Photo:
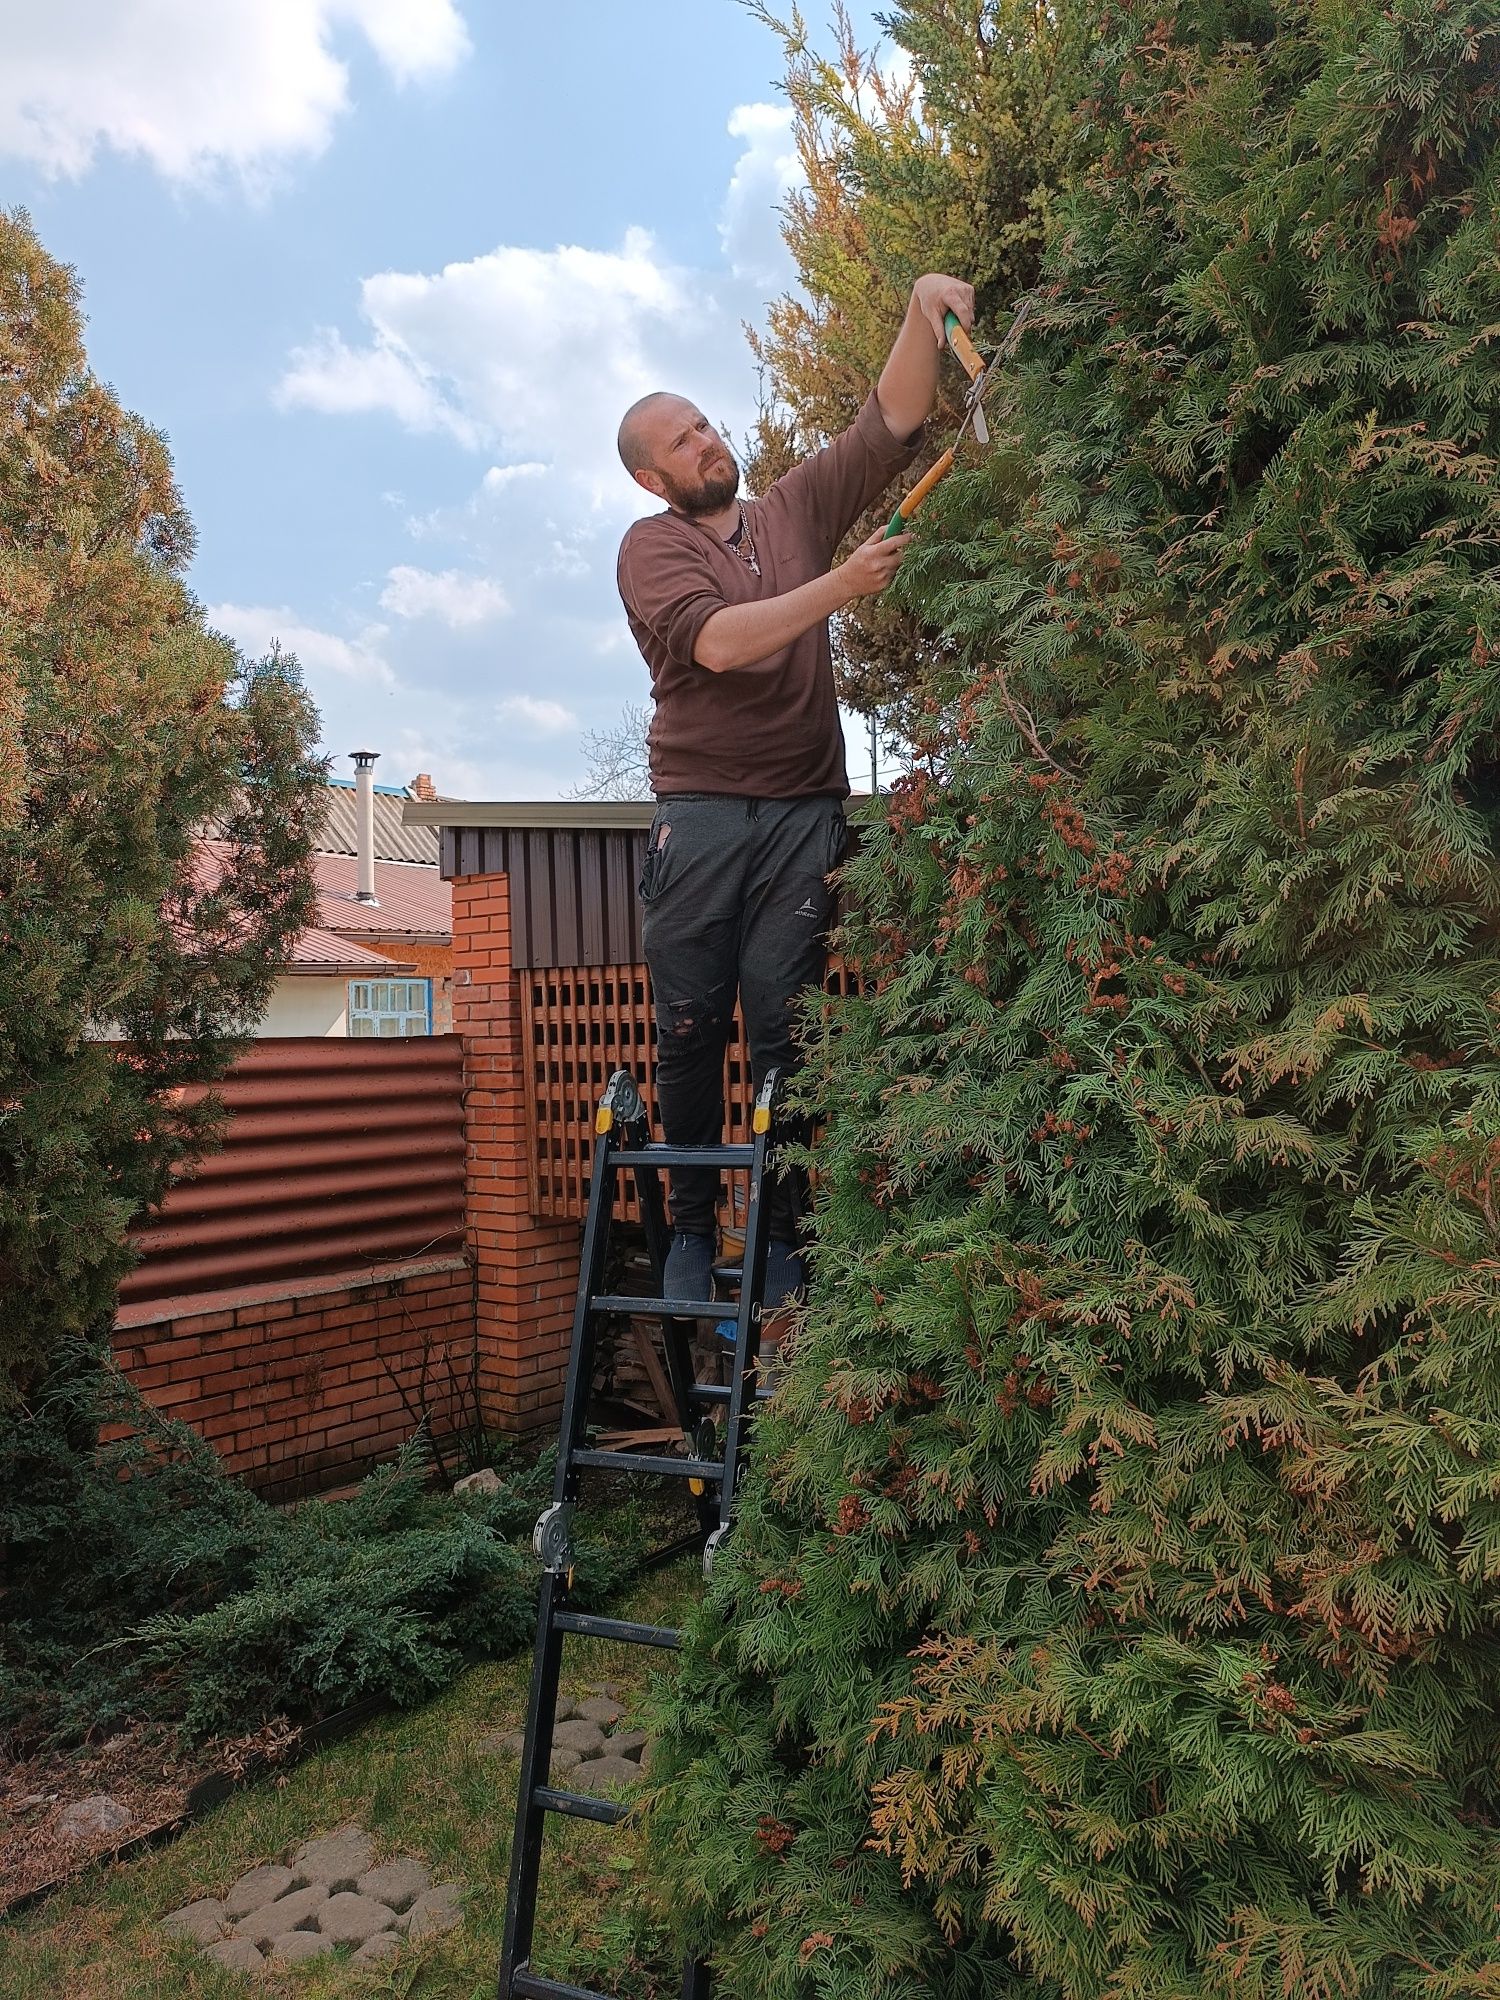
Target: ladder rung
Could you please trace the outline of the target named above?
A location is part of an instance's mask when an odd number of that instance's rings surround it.
[[[610,1162],[615,1165],[639,1165],[679,1167],[710,1166],[747,1168],[753,1164],[755,1148],[750,1144],[728,1144],[717,1146],[685,1146],[653,1142],[642,1148],[623,1148],[610,1154]]]
[[[681,1633],[677,1629],[569,1612],[558,1612],[553,1615],[553,1629],[584,1636],[667,1649],[678,1649],[681,1643]]]
[[[732,1391],[728,1385],[702,1383],[694,1382],[689,1392],[690,1396],[709,1402],[728,1402]],[[767,1401],[775,1392],[768,1388],[758,1388],[755,1393],[757,1401]]]
[[[607,1996],[603,1996],[593,1989],[586,1989],[550,1979],[522,1969],[513,1974],[510,1992],[521,2000],[607,2000]]]
[[[738,1303],[728,1301],[704,1302],[625,1295],[596,1295],[590,1302],[591,1309],[600,1312],[627,1313],[656,1318],[707,1319],[735,1319],[738,1313]]]
[[[546,1811],[590,1820],[609,1825],[617,1824],[627,1816],[630,1808],[623,1803],[599,1797],[578,1794],[549,1787],[537,1787],[532,1794],[534,1803]]]
[[[578,1466],[702,1479],[708,1481],[723,1479],[724,1463],[685,1458],[672,1458],[619,1452],[576,1450],[571,1455],[571,1465]]]

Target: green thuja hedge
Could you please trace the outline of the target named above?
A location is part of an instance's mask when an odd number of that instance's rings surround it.
[[[277,1509],[224,1473],[215,1453],[189,1426],[161,1417],[115,1372],[80,1350],[57,1372],[51,1389],[0,1433],[0,1543],[6,1558],[0,1620],[0,1747],[17,1755],[42,1742],[64,1745],[140,1723],[173,1729],[189,1739],[253,1729],[279,1715],[304,1723],[374,1694],[410,1706],[448,1684],[469,1658],[508,1654],[531,1639],[538,1575],[529,1535],[553,1484],[550,1453],[532,1464],[506,1457],[499,1490],[456,1497],[428,1489],[420,1451],[371,1474],[350,1499]],[[608,1541],[580,1546],[579,1581],[591,1605],[632,1573],[646,1546],[646,1526],[629,1503],[612,1514]]]
[[[653,1815],[659,1866],[728,1997],[787,2000],[1033,1995],[1056,2000],[1456,2000],[1500,1994],[1500,876],[1495,779],[1500,673],[1500,18],[1487,0],[1168,5],[1104,7],[1081,97],[1092,156],[1049,257],[989,460],[952,488],[902,574],[906,598],[949,637],[918,765],[855,865],[850,947],[875,980],[817,1030],[806,1093],[826,1114],[813,1302],[686,1663]]]

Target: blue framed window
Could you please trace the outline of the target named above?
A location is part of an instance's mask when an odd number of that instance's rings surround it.
[[[432,1029],[432,980],[398,978],[373,980],[363,979],[349,981],[349,1036],[356,1038],[392,1038],[431,1035]]]

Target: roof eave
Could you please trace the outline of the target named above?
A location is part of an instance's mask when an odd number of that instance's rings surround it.
[[[657,806],[655,799],[632,801],[406,801],[403,807],[404,823],[423,826],[588,831],[634,830],[650,828]],[[867,802],[870,795],[856,792],[843,802],[847,812]]]
[[[278,977],[303,978],[377,978],[389,975],[394,976],[414,975],[419,970],[415,964],[393,960],[382,960],[378,968],[367,960],[313,964],[284,962],[278,969]]]
[[[494,827],[524,829],[633,829],[649,827],[656,809],[656,801],[421,801],[411,800],[403,805],[403,820],[408,825]]]

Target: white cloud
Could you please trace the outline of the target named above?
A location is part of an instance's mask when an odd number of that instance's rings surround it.
[[[395,674],[379,647],[386,636],[386,628],[377,624],[366,625],[352,640],[313,626],[287,607],[273,608],[222,603],[208,607],[207,616],[211,626],[230,637],[248,657],[256,658],[268,651],[273,640],[298,659],[315,699],[319,698],[318,681],[327,674],[349,682],[386,689],[395,688]]]
[[[737,106],[728,120],[729,135],[745,141],[720,210],[719,233],[723,252],[733,274],[774,293],[795,282],[796,270],[780,234],[780,209],[790,191],[802,184],[803,176],[794,141],[792,115],[789,107],[758,103]]]
[[[484,491],[491,494],[505,491],[517,481],[535,478],[546,473],[548,468],[544,462],[535,460],[501,466],[492,466],[487,470],[481,483]]]
[[[468,35],[454,0],[153,0],[148,6],[115,0],[50,0],[6,8],[4,62],[0,66],[0,153],[24,158],[50,175],[81,176],[101,149],[143,157],[166,179],[187,184],[229,174],[254,187],[290,158],[321,153],[349,102],[349,71],[333,50],[338,35],[352,30],[363,36],[396,84],[433,80],[451,72],[469,51]]]
[[[435,617],[455,629],[477,626],[507,612],[510,607],[504,591],[489,578],[464,574],[454,569],[435,572],[400,564],[390,570],[379,601],[382,609],[404,619]]]
[[[329,415],[354,415],[379,411],[391,413],[408,429],[417,432],[448,431],[466,446],[476,441],[473,427],[446,402],[424,365],[389,334],[379,332],[372,346],[351,350],[335,329],[319,329],[310,345],[293,350],[287,371],[276,387],[274,399],[279,408],[308,407]]]
[[[568,245],[545,251],[507,245],[434,273],[384,272],[362,281],[359,307],[369,330],[365,345],[350,345],[334,332],[295,352],[275,394],[282,408],[302,406],[333,414],[385,410],[413,432],[445,431],[466,444],[497,446],[520,463],[489,468],[484,484],[491,493],[551,471],[583,483],[588,504],[601,505],[611,492],[617,509],[630,498],[613,451],[619,417],[635,397],[678,380],[702,397],[746,375],[736,321],[698,274],[673,267],[646,231],[630,229],[616,251]]]
[[[542,736],[556,735],[579,727],[576,712],[561,703],[524,694],[518,694],[506,698],[496,705],[496,716],[503,722]]]

